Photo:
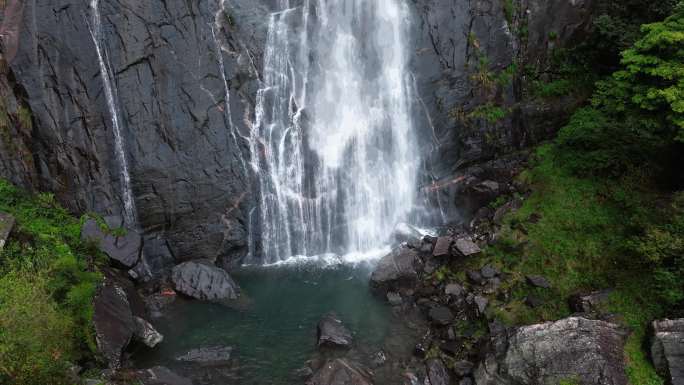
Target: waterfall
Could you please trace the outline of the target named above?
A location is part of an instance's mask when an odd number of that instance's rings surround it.
[[[257,92],[257,102],[250,140],[253,168],[258,178],[259,198],[259,222],[262,262],[274,262],[294,256],[327,253],[362,253],[385,245],[395,225],[406,220],[413,207],[419,158],[410,111],[413,86],[408,68],[410,15],[407,4],[400,0],[300,0],[293,4],[286,0],[280,0],[280,9],[270,15],[261,89]]]
[[[124,220],[126,225],[133,228],[136,224],[136,212],[131,185],[131,181],[125,149],[125,142],[122,131],[114,88],[112,84],[112,73],[104,47],[103,43],[105,38],[103,33],[99,9],[99,0],[91,0],[90,4],[92,13],[90,22],[88,24],[91,36],[94,43],[98,59],[104,90],[106,100],[110,114],[111,121],[114,134],[116,156],[119,163],[121,180],[122,199],[124,204]]]

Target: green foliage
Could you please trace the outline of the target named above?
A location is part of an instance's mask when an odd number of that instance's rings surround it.
[[[684,193],[667,197],[668,204],[663,204],[662,193],[644,188],[644,180],[638,177],[605,180],[576,176],[561,159],[558,146],[546,145],[538,148],[532,168],[520,176],[530,184],[533,192],[520,209],[505,218],[501,241],[485,250],[485,259],[500,265],[512,274],[510,303],[504,308],[494,310],[494,316],[510,325],[526,324],[570,316],[570,311],[565,300],[572,294],[611,287],[615,290],[605,311],[623,315],[626,324],[634,331],[628,340],[625,352],[628,364],[628,374],[633,384],[662,384],[643,349],[648,322],[656,318],[673,315],[672,311],[682,303],[684,254]],[[549,290],[533,289],[523,281],[526,274],[539,274],[549,278],[553,287]],[[544,305],[533,309],[524,305],[524,299],[531,294],[542,300]]]
[[[508,110],[500,106],[496,105],[492,103],[487,103],[477,107],[468,113],[467,117],[471,119],[483,119],[489,123],[494,124],[504,119],[508,115]]]
[[[59,310],[58,306],[50,297],[46,279],[41,275],[33,276],[23,273],[13,272],[0,277],[0,382],[16,384],[67,384],[63,379],[71,360],[75,359],[73,343],[74,339],[73,333],[74,327],[72,319]]]
[[[592,100],[592,106],[578,111],[569,124],[560,131],[559,143],[563,150],[564,159],[574,171],[584,174],[619,176],[636,168],[650,168],[656,171],[666,170],[670,167],[678,167],[674,163],[679,155],[681,144],[684,140],[684,6],[679,6],[673,15],[662,22],[645,25],[643,29],[644,35],[634,46],[623,53],[622,68],[606,80],[597,83],[597,90]]]
[[[58,205],[52,194],[29,195],[7,182],[0,179],[0,211],[9,213],[15,216],[17,223],[14,234],[0,255],[0,274],[9,277],[21,277],[14,279],[20,284],[26,283],[26,277],[36,277],[37,287],[44,295],[35,297],[35,301],[42,300],[42,304],[32,304],[38,309],[52,309],[59,314],[47,313],[46,317],[56,317],[64,321],[63,325],[68,331],[62,342],[64,348],[60,354],[67,359],[79,359],[91,355],[95,348],[94,334],[92,324],[92,300],[101,277],[96,270],[96,264],[103,258],[93,246],[82,243],[80,239],[81,221],[70,215],[65,209]],[[51,367],[42,366],[34,369],[45,371],[34,374],[38,377],[51,374]],[[45,338],[45,334],[36,334],[35,338],[40,339]],[[11,321],[10,326],[18,326],[22,323]],[[20,333],[12,329],[8,329],[7,333]],[[0,366],[5,365],[4,357],[0,362]],[[3,345],[0,349],[8,348]]]
[[[514,16],[516,12],[516,5],[513,0],[502,0],[504,4],[502,4],[505,17],[508,23],[510,24],[513,22]]]

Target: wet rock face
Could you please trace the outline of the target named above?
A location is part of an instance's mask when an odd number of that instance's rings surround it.
[[[256,82],[267,26],[268,1],[245,0],[231,1],[231,9],[222,12],[219,0],[192,2],[181,0],[154,1],[118,0],[99,2],[104,40],[119,104],[119,112],[139,221],[145,233],[162,233],[169,241],[173,254],[186,259],[222,256],[238,258],[246,253],[246,210],[252,203],[246,192],[250,185],[241,160],[247,151],[246,144],[240,137],[248,132],[245,121],[256,92]],[[39,179],[31,187],[54,192],[69,208],[77,212],[94,211],[104,214],[122,214],[120,165],[115,155],[111,116],[105,99],[97,56],[89,28],[92,24],[90,1],[39,0],[26,1],[17,54],[10,68],[24,91],[35,121],[29,148],[35,157],[34,172],[18,162],[3,162],[2,176],[19,181],[35,174]],[[223,58],[230,99],[228,111],[219,55]],[[3,154],[0,158],[10,158],[12,154]]]
[[[348,348],[351,347],[353,340],[352,334],[344,325],[335,313],[328,313],[322,318],[317,327],[318,339],[318,347]]]
[[[196,299],[219,302],[238,299],[240,292],[240,288],[225,270],[217,267],[207,260],[188,261],[173,268],[171,277],[176,290],[185,295]]]
[[[666,320],[653,321],[652,326],[651,357],[658,373],[665,378],[673,385],[679,385],[684,384],[684,319]]]
[[[628,385],[628,380],[625,373],[624,348],[626,333],[616,325],[607,322],[576,317],[572,317],[558,321],[522,327],[509,332],[501,331],[493,334],[491,344],[492,350],[475,372],[476,383],[480,385],[533,384],[544,384],[557,383],[563,380],[574,380],[582,385]]]

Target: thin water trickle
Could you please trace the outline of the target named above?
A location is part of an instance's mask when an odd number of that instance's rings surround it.
[[[410,111],[413,87],[408,66],[409,49],[406,45],[410,23],[408,5],[398,0],[305,0],[294,7],[287,1],[280,1],[281,8],[270,16],[267,43],[264,56],[263,84],[257,95],[256,117],[251,133],[252,166],[257,175],[260,192],[259,215],[262,263],[272,263],[295,256],[329,253],[357,253],[379,248],[387,243],[389,235],[396,224],[406,220],[413,207],[419,158]]]
[[[132,191],[131,180],[125,147],[125,142],[120,121],[119,112],[115,90],[112,84],[112,71],[111,71],[104,45],[104,38],[99,7],[99,0],[91,0],[90,4],[92,13],[90,22],[88,24],[91,36],[94,43],[98,59],[105,96],[110,114],[114,137],[116,157],[119,163],[121,180],[122,199],[124,206],[124,218],[125,224],[129,227],[135,227],[137,222],[135,204]]]

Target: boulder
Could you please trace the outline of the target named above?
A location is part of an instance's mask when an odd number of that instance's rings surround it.
[[[465,289],[460,285],[455,283],[451,283],[446,285],[445,290],[444,290],[446,295],[448,295],[457,297],[461,297],[465,295]]]
[[[4,213],[0,213],[0,249],[1,251],[4,247],[16,222],[14,217],[12,215]]]
[[[336,347],[347,348],[351,347],[353,340],[351,332],[344,326],[342,322],[335,313],[332,312],[327,314],[319,321],[317,329],[318,342],[316,343],[320,347]]]
[[[531,285],[532,286],[540,288],[548,289],[552,288],[550,283],[545,277],[538,275],[527,275],[526,278],[527,283]]]
[[[627,333],[618,326],[608,322],[577,317],[571,317],[554,322],[550,322],[522,327],[508,331],[500,327],[492,328],[490,346],[490,350],[475,372],[475,380],[478,385],[557,384],[563,380],[573,380],[582,385],[627,385],[624,357],[624,345]]]
[[[417,283],[418,275],[416,268],[420,261],[416,251],[405,247],[400,247],[384,257],[379,261],[371,276],[370,281],[371,287],[385,295],[389,291],[398,291],[403,288],[411,288]]]
[[[471,239],[467,238],[459,238],[454,243],[456,250],[462,255],[466,257],[478,254],[482,251],[481,250],[478,245],[474,243]]]
[[[352,361],[340,358],[327,361],[314,375],[310,380],[306,382],[306,385],[373,385],[372,376],[369,370]]]
[[[193,298],[201,300],[214,301],[218,302],[237,299],[240,294],[240,288],[225,270],[217,267],[210,261],[206,260],[195,260],[180,264],[174,267],[172,273],[172,280],[176,291]]]
[[[473,373],[474,365],[472,362],[464,360],[460,360],[458,361],[454,361],[452,365],[454,373],[458,376],[461,377],[465,377]]]
[[[94,298],[93,302],[94,308],[93,321],[98,349],[110,368],[117,369],[121,366],[122,354],[138,330],[138,325],[133,317],[144,315],[144,305],[131,283],[118,275],[116,272],[105,270],[105,277]]]
[[[436,306],[429,309],[428,315],[431,321],[435,324],[445,326],[450,324],[454,320],[454,316],[450,309],[446,307],[442,306]]]
[[[438,238],[433,249],[433,257],[445,257],[450,255],[450,251],[451,245],[453,241],[451,237],[445,236]]]
[[[671,385],[680,385],[684,384],[684,319],[678,319],[672,320],[667,319],[652,322],[651,356],[655,367],[658,373],[668,381]]]
[[[84,225],[81,234],[82,240],[95,242],[99,249],[113,260],[127,268],[132,268],[137,265],[140,258],[142,247],[142,238],[138,233],[128,230],[122,235],[115,235],[104,231],[95,219],[88,219]]]
[[[204,365],[209,364],[223,364],[228,363],[231,359],[233,351],[233,348],[229,346],[212,346],[210,347],[203,347],[191,350],[180,356],[176,357],[177,362],[178,361],[194,363],[199,363]]]
[[[437,358],[427,360],[426,364],[426,368],[429,380],[429,385],[451,385],[451,379],[448,371],[441,359]]]
[[[142,318],[137,316],[133,316],[133,320],[135,324],[134,337],[149,347],[153,348],[158,344],[163,341],[164,337],[148,322]]]

